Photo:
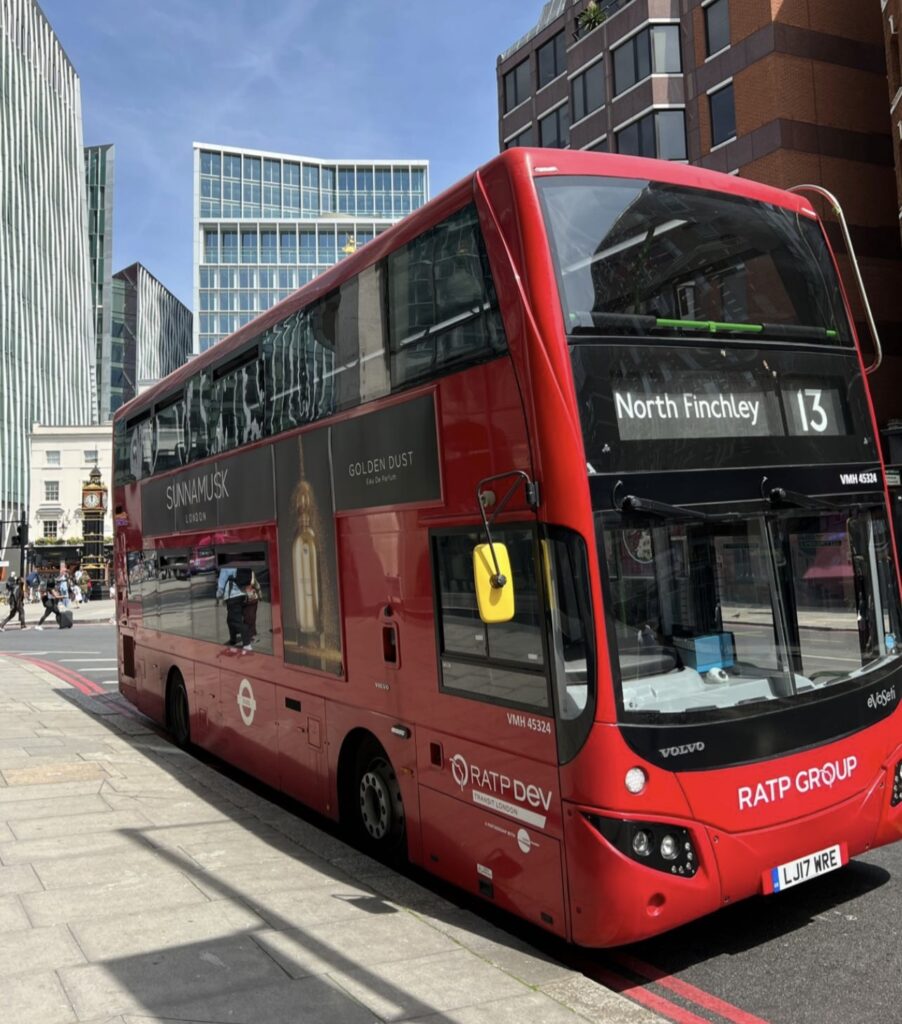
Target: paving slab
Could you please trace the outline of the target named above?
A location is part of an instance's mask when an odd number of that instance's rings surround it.
[[[126,1024],[225,1024],[331,1024],[380,1024],[373,1013],[328,978],[317,977],[257,986],[249,990],[173,1005],[164,1017],[125,1014]]]
[[[15,975],[8,978],[0,978],[0,1002],[3,1024],[70,1024],[78,1018],[55,973],[47,972]]]
[[[66,927],[51,927],[47,928],[31,928],[0,933],[0,978],[37,971],[54,970],[60,967],[85,963],[85,958]]]
[[[282,979],[286,976],[274,961],[249,938],[242,937],[194,944],[157,951],[151,956],[137,956],[105,961],[101,964],[59,969],[58,975],[69,998],[80,1017],[96,1016],[102,1013],[139,1012],[143,1010],[158,1012],[178,1003],[205,997],[217,998]]]
[[[78,887],[21,895],[20,900],[33,924],[37,926],[89,920],[139,912],[160,907],[189,905],[207,901],[204,895],[186,877],[162,864],[151,877],[123,880],[114,875],[101,882]]]
[[[151,955],[159,951],[246,934],[267,928],[267,922],[242,903],[237,901],[220,900],[165,909],[150,909],[127,915],[73,923],[70,928],[86,958],[91,961],[111,960],[128,956]]]
[[[5,867],[0,867],[0,897],[42,890],[42,884],[31,864],[21,864]]]

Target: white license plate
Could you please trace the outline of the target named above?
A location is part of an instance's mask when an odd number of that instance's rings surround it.
[[[848,861],[845,844],[837,844],[778,866],[764,873],[764,892],[779,892],[791,887],[839,868]]]

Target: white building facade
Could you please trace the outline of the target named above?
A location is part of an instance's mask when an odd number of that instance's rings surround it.
[[[95,423],[97,415],[94,340],[90,293],[85,177],[79,78],[35,0],[4,0],[0,6],[0,320],[0,519],[19,518],[29,497],[29,434],[32,424]]]
[[[424,160],[334,160],[194,143],[194,353],[202,352],[305,284],[429,199],[429,163]]]
[[[95,466],[100,469],[103,481],[112,492],[112,434],[110,424],[98,426],[73,426],[51,427],[35,424],[30,433],[31,486],[28,507],[29,542],[39,550],[43,544],[80,544],[83,534],[81,502],[83,485],[88,481],[90,472]],[[113,536],[112,516],[108,500],[103,532],[105,536]]]

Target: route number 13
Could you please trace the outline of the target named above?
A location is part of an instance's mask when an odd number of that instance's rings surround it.
[[[828,419],[826,411],[821,403],[822,389],[800,389],[797,393],[797,400],[802,430],[804,432],[814,431],[820,433],[825,431],[828,426]]]

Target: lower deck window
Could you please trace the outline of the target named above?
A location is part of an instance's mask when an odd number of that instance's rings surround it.
[[[532,528],[511,526],[493,529],[493,539],[507,546],[515,588],[516,614],[509,623],[485,625],[479,616],[473,576],[473,548],[484,539],[478,531],[458,531],[434,536],[434,553],[438,594],[442,689],[490,701],[550,711],[543,638],[543,619],[536,572],[537,541]]]

